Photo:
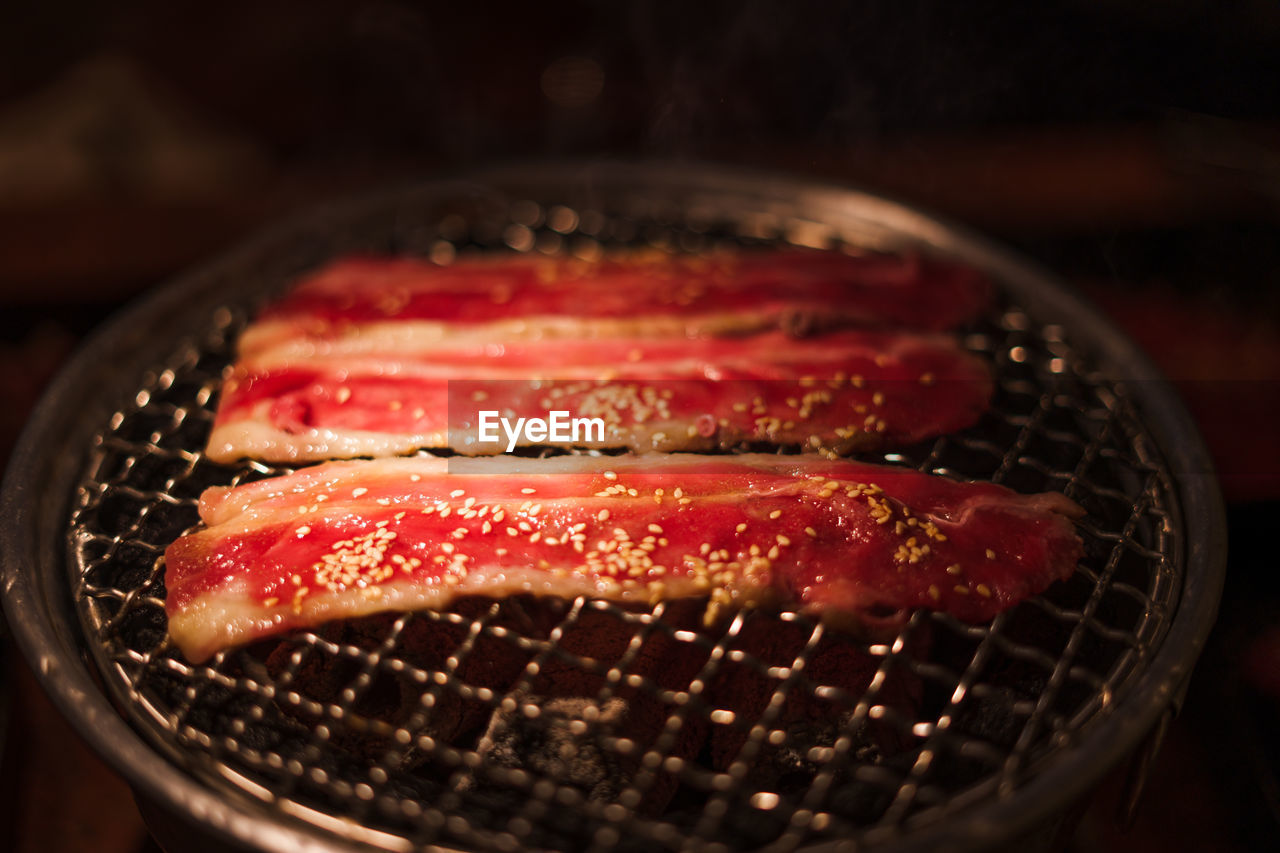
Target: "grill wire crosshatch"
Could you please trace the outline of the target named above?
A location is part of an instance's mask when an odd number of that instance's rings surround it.
[[[218,466],[202,456],[222,376],[253,305],[231,304],[214,312],[207,327],[139,381],[135,397],[101,429],[82,472],[70,517],[72,593],[102,679],[122,712],[164,755],[212,789],[323,832],[390,850],[431,843],[467,848],[680,848],[712,843],[719,849],[787,848],[836,839],[887,844],[985,803],[1015,797],[1037,770],[1089,737],[1157,651],[1179,603],[1184,548],[1173,478],[1125,388],[1072,347],[1070,330],[1047,324],[1007,296],[987,319],[964,332],[965,346],[992,359],[998,377],[993,407],[974,428],[911,448],[858,458],[1006,485],[1023,492],[1063,491],[1088,511],[1077,525],[1087,554],[1072,577],[986,624],[968,625],[941,613],[915,612],[893,639],[869,642],[792,612],[744,611],[707,628],[677,601],[640,608],[593,600],[467,599],[448,611],[388,615],[335,624],[220,653],[203,665],[187,663],[166,638],[163,548],[196,522],[200,491],[285,472],[259,464]],[[805,220],[745,209],[729,214],[593,208],[565,199],[507,202],[425,217],[377,215],[261,274],[259,300],[323,258],[356,249],[417,253],[447,264],[459,251],[494,250],[591,255],[604,248],[650,246],[680,251],[793,242],[835,249],[866,245],[866,235],[841,234]]]

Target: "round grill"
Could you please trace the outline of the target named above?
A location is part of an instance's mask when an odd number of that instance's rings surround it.
[[[63,463],[69,490],[69,591],[98,677],[128,723],[194,783],[240,813],[315,834],[331,845],[352,841],[393,850],[427,844],[486,849],[790,848],[834,842],[908,847],[940,838],[981,843],[1044,819],[1134,744],[1191,666],[1217,601],[1210,560],[1184,512],[1189,471],[1168,461],[1169,434],[1149,400],[1161,390],[1121,374],[1080,308],[1025,270],[973,241],[894,206],[860,195],[703,175],[599,168],[590,182],[560,172],[511,174],[474,184],[439,185],[324,214],[225,260],[185,286],[180,329],[150,322],[152,370],[115,377],[86,456]],[[446,264],[458,253],[477,250],[592,254],[614,247],[653,246],[677,251],[782,243],[839,249],[945,251],[990,270],[1004,287],[1000,306],[963,338],[997,367],[997,392],[992,409],[975,428],[916,447],[862,458],[1031,491],[1061,490],[1089,511],[1078,526],[1087,554],[1074,576],[987,624],[967,625],[942,614],[916,612],[893,640],[870,643],[791,612],[748,611],[710,630],[681,601],[637,609],[594,600],[468,599],[449,611],[389,615],[327,625],[189,664],[168,643],[164,610],[164,547],[196,522],[200,491],[283,472],[258,463],[231,468],[208,462],[201,453],[236,337],[255,308],[308,268],[344,252],[416,253]],[[1208,604],[1185,605],[1188,587],[1208,582]],[[1075,778],[1046,796],[1045,784],[1064,772]],[[1180,658],[1169,663],[1161,653],[1176,642]]]

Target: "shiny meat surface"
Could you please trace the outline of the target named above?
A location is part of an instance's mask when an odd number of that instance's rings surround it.
[[[527,338],[725,335],[780,327],[796,335],[845,325],[944,330],[974,319],[989,304],[990,285],[980,272],[954,263],[915,256],[851,255],[829,251],[790,249],[677,254],[651,250],[606,255],[597,260],[523,255],[463,258],[445,267],[418,258],[343,258],[307,276],[283,298],[267,307],[240,340],[240,356],[261,361],[311,356],[322,346],[329,353],[360,351],[360,338],[371,331],[389,331],[412,338],[421,347],[433,340],[493,342]]]
[[[648,455],[620,457],[438,459],[425,457],[330,463],[231,489],[209,489],[200,501],[204,528],[179,538],[166,552],[169,631],[188,659],[202,661],[217,650],[295,628],[382,611],[445,607],[459,595],[587,595],[629,603],[706,596],[709,621],[726,609],[769,601],[875,627],[898,622],[911,608],[934,608],[974,622],[984,620],[1073,572],[1082,550],[1070,521],[1081,510],[1061,494],[1020,495],[996,485],[960,483],[914,471],[811,456]]]
[[[740,337],[525,341],[417,347],[394,334],[378,342],[370,331],[363,354],[318,355],[291,363],[242,359],[225,383],[208,454],[220,462],[246,457],[282,462],[403,454],[422,448],[451,448],[469,454],[491,454],[530,444],[670,451],[718,449],[753,440],[843,451],[907,444],[972,425],[987,406],[993,388],[987,362],[961,349],[949,336],[892,331],[845,330],[796,340],[776,331]],[[553,410],[604,421],[599,435],[571,434],[563,440],[480,441],[480,412],[488,410],[509,418],[545,418]]]

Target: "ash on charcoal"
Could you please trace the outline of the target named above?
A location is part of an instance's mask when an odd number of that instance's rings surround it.
[[[616,696],[602,703],[583,697],[546,698],[528,695],[519,698],[513,710],[496,709],[476,750],[488,766],[522,770],[580,790],[591,799],[610,800],[616,798],[630,780],[611,752],[598,743],[599,736],[620,722],[627,712],[626,702]],[[486,782],[468,773],[456,784],[460,793],[475,790]],[[531,706],[539,709],[535,717],[526,716],[524,709]]]
[[[848,710],[833,721],[799,721],[786,726],[786,740],[779,747],[763,750],[748,776],[749,783],[764,790],[771,790],[785,796],[805,791],[822,768],[826,751],[832,748],[840,736],[849,735],[854,741],[848,756],[854,764],[877,763],[882,757],[882,752],[865,725],[855,725],[852,720],[853,712]]]

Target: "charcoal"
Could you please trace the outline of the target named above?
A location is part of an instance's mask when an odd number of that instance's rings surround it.
[[[585,698],[550,698],[526,695],[511,712],[503,709],[495,711],[477,750],[490,768],[519,769],[580,790],[591,799],[610,800],[617,798],[629,780],[613,754],[597,742],[603,728],[617,726],[626,716],[626,703],[616,697],[601,703]],[[480,783],[474,774],[463,775],[457,787],[461,791],[473,791]],[[584,733],[573,732],[572,723],[581,721],[588,723]],[[528,717],[523,710],[531,705],[539,709],[537,716]]]

